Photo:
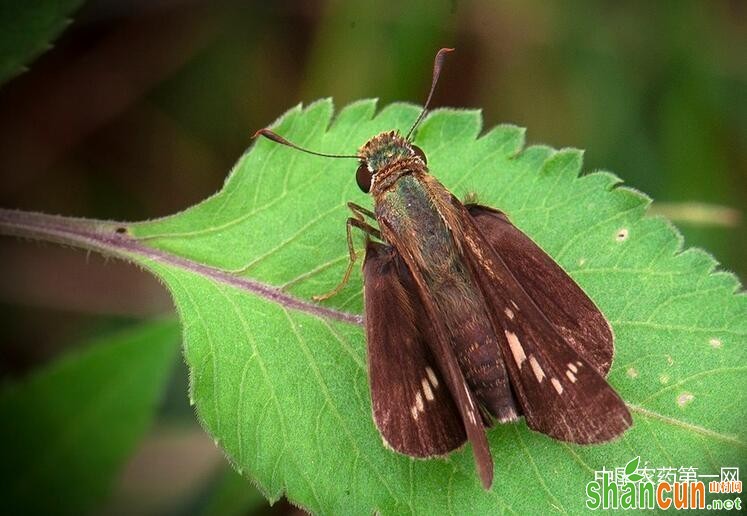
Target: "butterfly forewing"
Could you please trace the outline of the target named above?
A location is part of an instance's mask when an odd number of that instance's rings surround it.
[[[394,248],[369,241],[363,270],[364,274],[368,363],[374,420],[387,445],[400,453],[418,457],[443,455],[463,444],[466,436],[459,414],[421,329],[423,325],[423,312],[407,269]]]
[[[517,281],[541,310],[545,317],[570,346],[604,376],[608,373],[614,353],[613,336],[607,320],[593,302],[566,272],[534,242],[511,223],[503,213],[492,208],[469,203],[465,206],[474,220],[476,227],[485,239],[499,255]]]
[[[544,313],[543,299],[553,295],[552,290],[544,290],[538,280],[527,281],[527,287],[517,277],[502,258],[511,252],[496,248],[502,238],[482,237],[489,227],[478,227],[471,215],[465,214],[463,228],[466,245],[464,254],[473,271],[476,282],[485,297],[511,379],[511,383],[529,427],[561,440],[587,444],[607,441],[623,433],[632,423],[629,412],[620,398],[604,379],[598,368],[608,367],[606,359],[594,360],[601,354],[586,351],[583,346],[589,344],[583,341],[572,341],[556,326],[566,324],[568,317],[560,315],[559,311]],[[592,344],[602,349],[609,344],[604,342]],[[502,232],[506,227],[501,223],[495,223]],[[554,278],[543,277],[542,283]],[[581,345],[582,353],[576,350]],[[512,255],[511,260],[519,260]],[[536,262],[533,257],[527,259]]]

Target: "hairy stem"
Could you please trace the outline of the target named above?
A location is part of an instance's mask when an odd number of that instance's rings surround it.
[[[58,216],[20,211],[0,209],[0,234],[4,234],[44,241],[52,242],[90,250],[106,255],[137,263],[147,268],[149,262],[156,262],[187,271],[259,296],[286,308],[303,312],[319,317],[358,325],[362,325],[362,316],[331,309],[291,296],[275,287],[250,279],[241,277],[146,245],[138,239],[131,236],[126,226],[120,223]]]

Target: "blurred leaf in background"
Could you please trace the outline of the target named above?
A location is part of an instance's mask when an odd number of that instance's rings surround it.
[[[19,382],[4,385],[0,391],[0,411],[3,415],[0,425],[1,461],[0,478],[3,488],[3,511],[9,514],[78,514],[91,511],[110,490],[121,468],[151,424],[176,358],[179,340],[178,327],[174,321],[147,323],[137,328],[101,337]]]
[[[44,0],[38,1],[30,8],[28,3],[23,0],[3,0],[0,4],[0,84],[25,70],[25,65],[40,54],[51,47],[52,42],[68,24],[72,13],[82,4],[84,0]]]

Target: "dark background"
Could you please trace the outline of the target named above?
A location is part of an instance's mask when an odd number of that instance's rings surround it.
[[[330,96],[338,107],[360,98],[379,97],[381,106],[397,99],[421,103],[427,92],[435,50],[453,45],[433,106],[480,107],[487,127],[506,122],[528,127],[528,143],[585,148],[585,170],[608,169],[655,199],[654,209],[671,217],[685,235],[686,245],[704,246],[727,268],[744,278],[747,273],[747,233],[743,216],[747,177],[747,4],[742,1],[487,1],[303,1],[207,2],[183,0],[139,1],[94,0],[86,3],[53,48],[33,63],[29,71],[0,87],[0,206],[99,219],[139,220],[168,215],[192,205],[220,188],[231,166],[250,143],[249,136],[296,104]],[[87,336],[173,309],[167,293],[154,279],[134,267],[73,250],[4,238],[0,242],[0,318],[5,342],[0,348],[0,378],[16,378]],[[223,466],[219,453],[197,427],[185,398],[185,371],[180,372],[165,403],[158,432],[143,445],[120,481],[109,508],[127,513],[136,497],[151,512],[190,512]]]

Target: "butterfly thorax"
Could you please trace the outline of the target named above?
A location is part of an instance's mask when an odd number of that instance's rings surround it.
[[[407,167],[393,166],[387,170],[388,174],[380,179],[393,182],[385,191],[375,193],[375,211],[380,223],[384,237],[393,245],[403,252],[411,253],[414,261],[424,268],[429,270],[429,275],[442,275],[446,277],[452,277],[461,261],[451,233],[444,219],[434,203],[433,192],[429,191],[423,178],[427,173],[424,167],[413,169]]]
[[[440,308],[449,316],[459,314],[474,314],[472,310],[458,310],[456,305],[465,304],[477,306],[482,301],[462,256],[462,252],[454,238],[452,224],[460,223],[443,211],[438,197],[449,194],[437,181],[424,170],[416,170],[401,175],[388,190],[375,197],[375,212],[385,240],[397,249],[411,268],[419,272]],[[455,326],[465,322],[453,319]]]

